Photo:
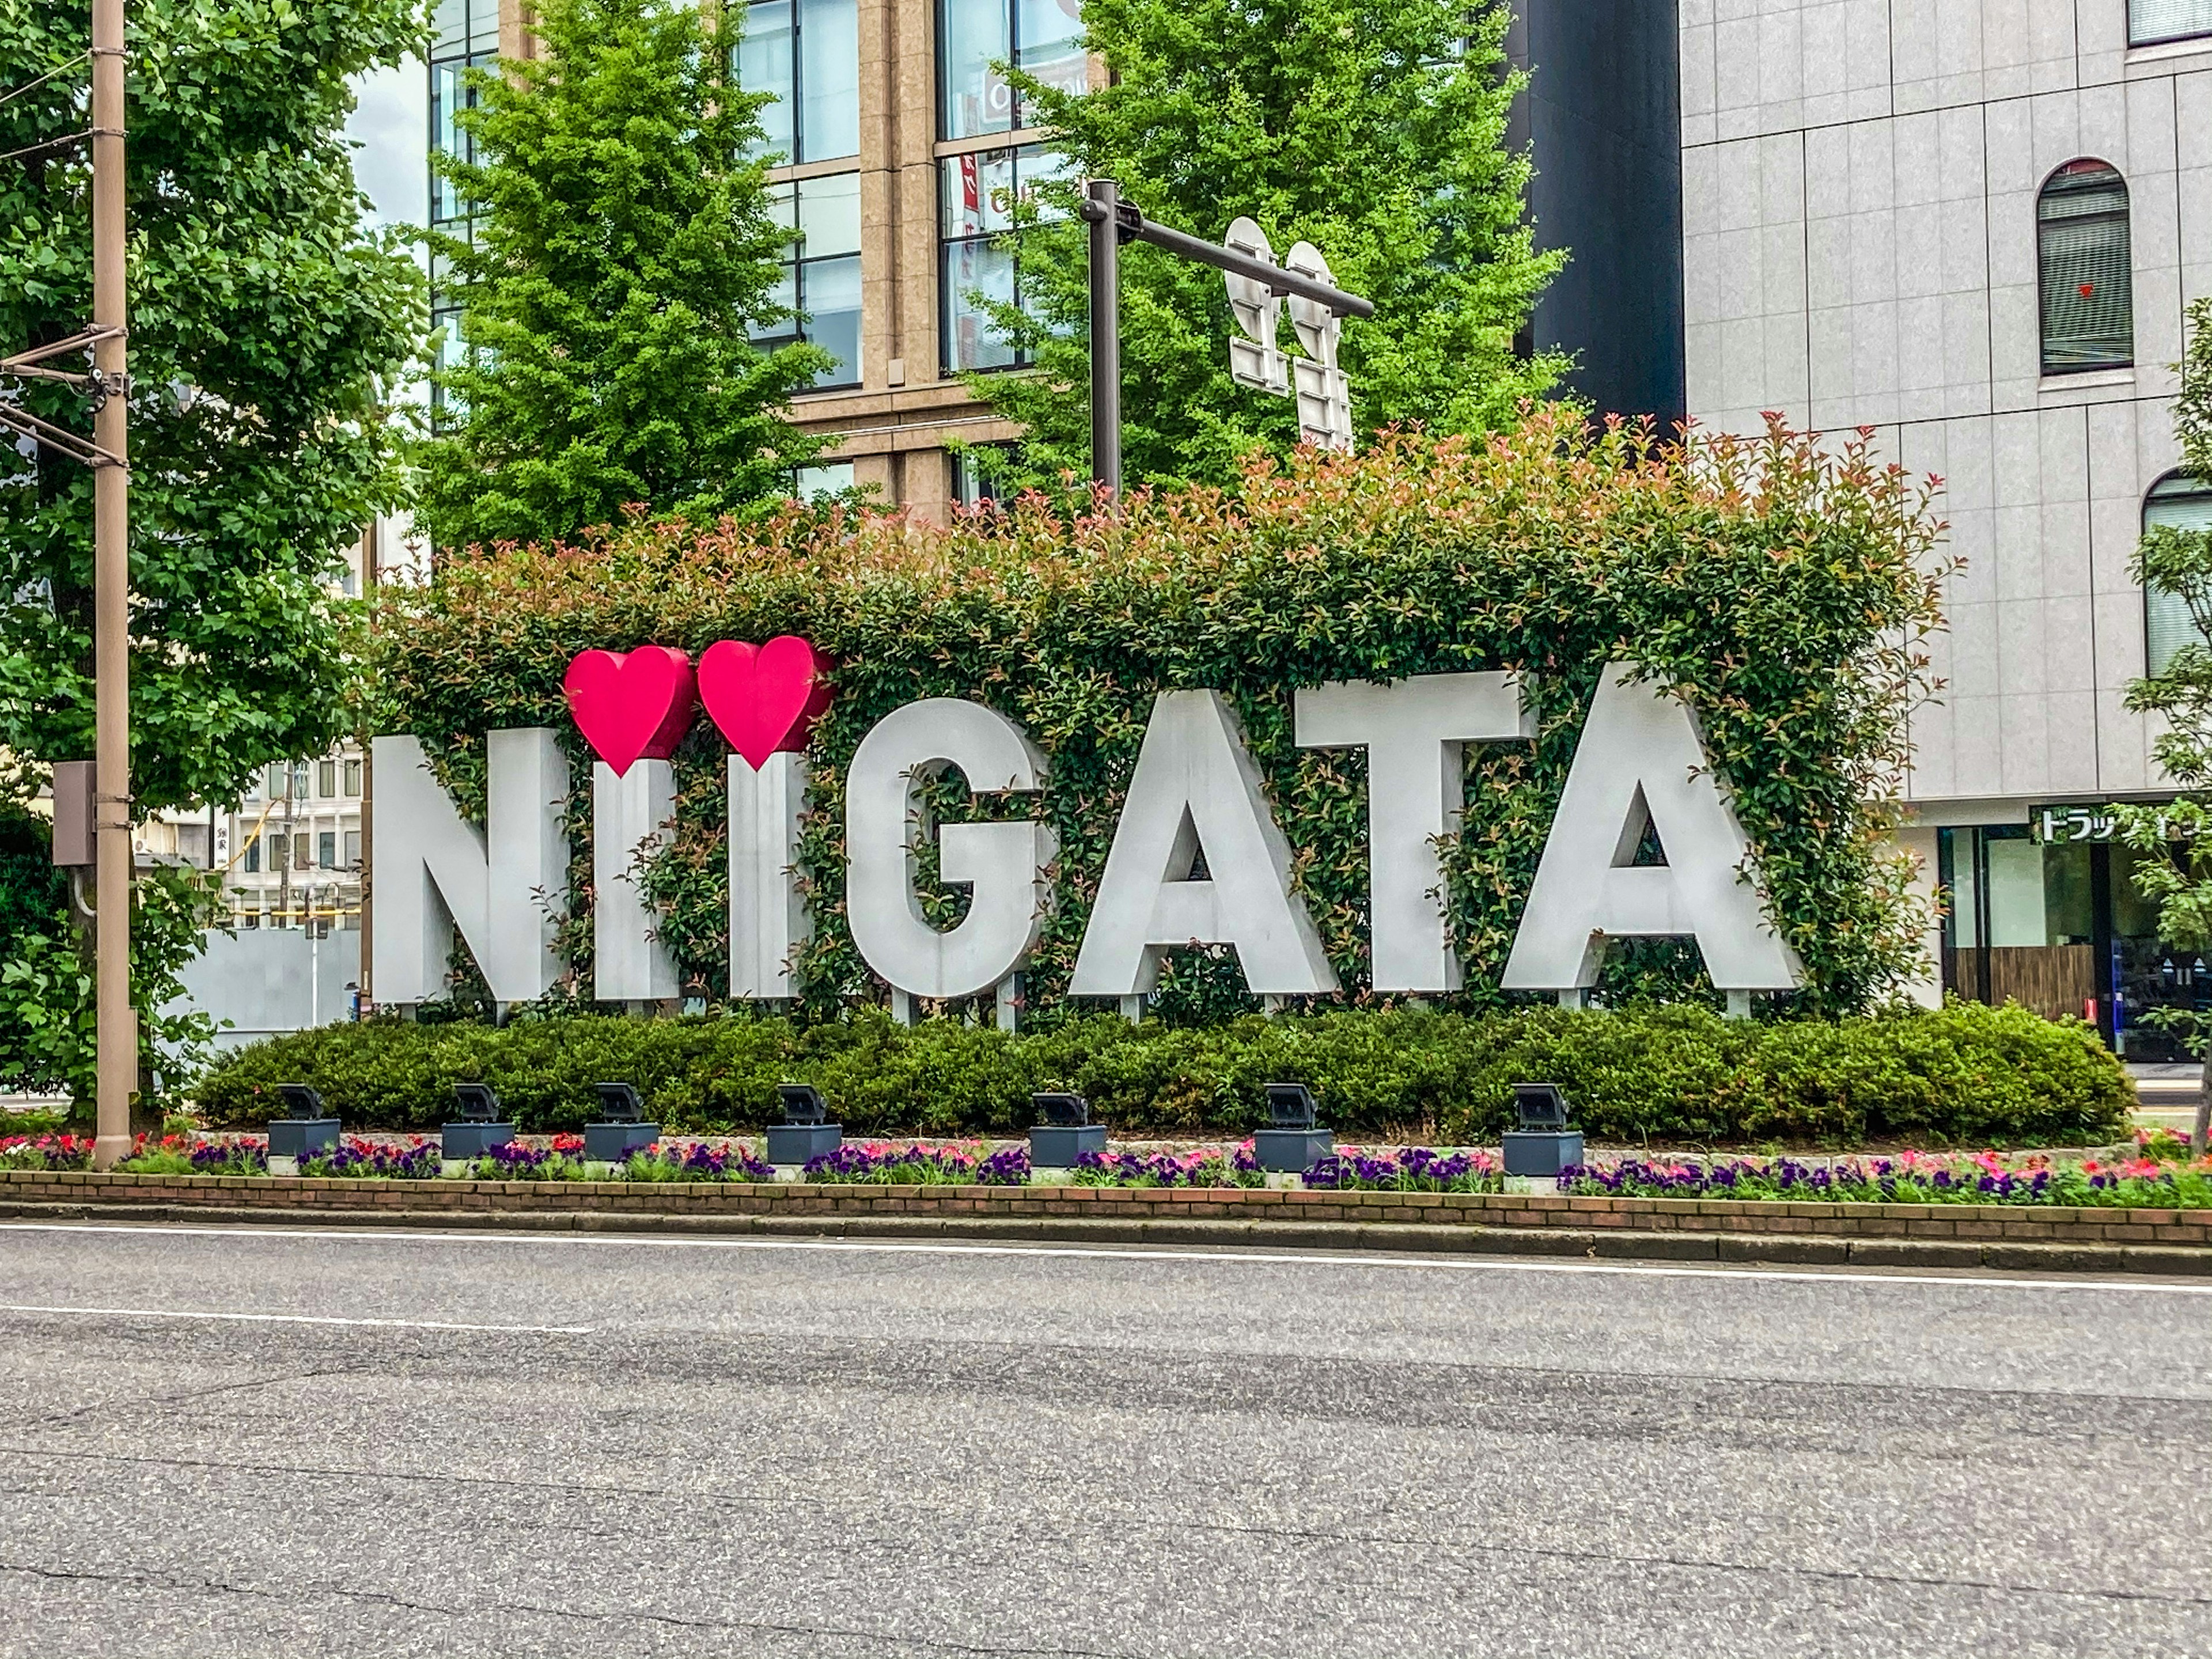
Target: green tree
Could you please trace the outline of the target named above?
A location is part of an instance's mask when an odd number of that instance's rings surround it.
[[[323,749],[341,726],[349,674],[343,651],[348,606],[331,596],[344,546],[402,497],[401,443],[386,407],[390,390],[421,344],[420,272],[398,238],[366,234],[343,126],[353,104],[348,77],[421,49],[427,23],[420,0],[134,0],[128,15],[127,125],[132,788],[137,812],[230,798],[265,763]],[[46,763],[93,753],[93,477],[79,464],[45,447],[0,471],[0,1086],[63,1084],[89,1099],[91,978],[43,836],[21,808]],[[88,147],[66,142],[0,163],[0,356],[66,338],[87,326],[92,303]],[[88,126],[88,6],[0,0],[0,91],[27,90],[0,105],[0,153],[23,150]],[[186,872],[155,872],[135,884],[132,957],[145,1064],[207,1036],[205,1016],[161,1017],[207,921],[204,884]],[[48,380],[0,380],[0,394],[52,423],[85,432],[89,412],[76,390]]]
[[[1504,67],[1505,5],[1462,0],[1085,0],[1087,46],[1107,64],[1109,85],[1078,94],[1016,71],[1009,76],[1067,172],[1040,186],[1024,214],[1072,214],[1082,177],[1110,177],[1147,216],[1210,240],[1246,214],[1267,233],[1279,258],[1300,238],[1319,247],[1340,286],[1375,301],[1375,319],[1346,323],[1340,360],[1350,374],[1357,428],[1419,422],[1438,433],[1491,431],[1553,384],[1566,365],[1557,357],[1516,358],[1512,340],[1564,255],[1534,252],[1524,210],[1529,161],[1504,147],[1508,111],[1524,79]],[[1251,451],[1286,452],[1298,439],[1291,400],[1240,388],[1228,374],[1229,310],[1222,274],[1138,244],[1121,252],[1124,470],[1129,482],[1225,481]],[[1027,434],[1010,459],[985,457],[1012,482],[1045,486],[1090,467],[1086,256],[1081,221],[1070,218],[1018,232],[1020,303],[990,307],[1000,330],[1036,363],[1034,374],[972,374],[969,384]]]
[[[546,0],[534,16],[540,57],[472,76],[478,106],[460,117],[478,159],[438,158],[437,169],[476,210],[472,240],[433,236],[434,250],[449,262],[468,352],[438,376],[452,413],[422,451],[419,521],[440,546],[553,539],[617,520],[631,503],[702,522],[789,490],[789,474],[825,447],[783,417],[791,393],[807,386],[830,359],[811,345],[757,349],[750,333],[792,316],[775,296],[792,232],[778,221],[756,149],[763,95],[741,92],[730,72],[732,37],[718,9],[670,0]]]
[[[2128,709],[2160,715],[2164,726],[2154,744],[2154,759],[2183,793],[2170,806],[2135,805],[2115,807],[2124,838],[2132,847],[2154,856],[2135,861],[2135,880],[2141,891],[2158,904],[2161,936],[2185,951],[2212,951],[2212,530],[2160,526],[2147,530],[2132,559],[2134,574],[2143,585],[2177,595],[2187,607],[2197,635],[2154,675],[2130,683],[2124,699]],[[2188,308],[2188,336],[2174,419],[2185,472],[2212,484],[2212,299],[2199,299]],[[2192,1133],[2193,1146],[2202,1155],[2212,1129],[2212,1023],[2189,1009],[2160,1009],[2149,1012],[2145,1019],[2173,1030],[2203,1062],[2202,1089]]]
[[[324,748],[341,724],[343,607],[331,598],[343,548],[401,497],[399,437],[386,413],[388,390],[420,344],[420,273],[398,240],[365,234],[343,125],[353,103],[346,77],[420,48],[421,0],[137,0],[129,11],[128,142],[132,787],[138,811],[233,797],[259,766]],[[23,793],[22,764],[92,754],[92,475],[77,463],[45,449],[0,478],[0,750],[14,757],[3,793]],[[0,355],[66,337],[88,325],[91,304],[88,149],[76,143],[0,164]],[[37,91],[0,106],[0,152],[85,128],[88,6],[0,0],[0,90],[62,70]],[[34,380],[0,388],[52,422],[88,431],[86,404],[72,388]]]

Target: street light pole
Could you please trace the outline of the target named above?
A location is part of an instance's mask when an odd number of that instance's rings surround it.
[[[1091,412],[1092,477],[1111,499],[1119,496],[1121,485],[1121,375],[1118,319],[1118,251],[1121,233],[1117,182],[1110,179],[1087,180],[1083,216],[1089,224],[1089,314]]]
[[[133,870],[129,741],[128,529],[125,125],[125,21],[123,0],[93,0],[91,40],[94,368],[99,399],[93,441],[104,458],[94,468],[95,830],[96,1103],[95,1169],[107,1169],[131,1152],[131,1102],[137,1083],[138,1039],[129,975]]]
[[[1118,248],[1122,242],[1142,240],[1173,254],[1264,285],[1267,292],[1309,300],[1335,317],[1372,318],[1376,308],[1370,301],[1337,288],[1316,276],[1275,264],[1238,247],[1210,243],[1145,217],[1133,204],[1121,202],[1115,179],[1090,179],[1078,211],[1088,226],[1092,477],[1113,498],[1121,488],[1121,389],[1118,317]]]

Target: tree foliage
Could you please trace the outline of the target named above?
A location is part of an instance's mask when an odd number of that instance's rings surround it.
[[[1523,672],[1539,718],[1535,742],[1469,747],[1464,828],[1446,849],[1446,916],[1468,981],[1459,1006],[1491,1005],[1592,694],[1607,662],[1632,657],[1694,708],[1753,844],[1772,914],[1809,968],[1808,1009],[1860,1007],[1915,971],[1927,919],[1887,837],[1910,705],[1925,688],[1921,640],[1937,618],[1927,496],[1897,469],[1874,465],[1863,434],[1832,455],[1809,437],[1694,438],[1686,449],[1649,444],[1635,431],[1593,432],[1556,410],[1487,441],[1398,435],[1356,457],[1299,450],[1286,465],[1258,460],[1229,489],[1132,493],[1118,514],[1065,516],[1038,495],[936,528],[896,516],[787,512],[761,525],[637,524],[582,546],[495,550],[447,561],[434,587],[386,592],[375,632],[381,731],[416,732],[461,800],[482,811],[485,730],[552,726],[573,746],[571,903],[564,947],[580,988],[590,985],[590,769],[564,708],[561,679],[575,651],[805,635],[835,661],[834,697],[811,738],[811,802],[800,856],[817,935],[797,966],[817,1010],[883,994],[854,948],[844,915],[844,771],[864,733],[892,708],[929,696],[980,699],[1009,715],[1052,759],[1039,795],[979,802],[954,775],[933,788],[938,819],[1038,813],[1057,835],[1053,909],[1024,976],[1028,1021],[1055,1018],[1158,691],[1203,686],[1231,699],[1294,854],[1294,877],[1351,997],[1368,978],[1365,770],[1361,753],[1297,747],[1291,690],[1327,682],[1495,668]],[[726,744],[702,718],[678,751],[675,841],[647,872],[679,972],[710,996],[726,983]],[[1185,995],[1192,1016],[1214,1019],[1243,1005],[1237,996]],[[962,892],[930,884],[923,906],[940,923],[957,915]]]
[[[459,115],[477,158],[437,157],[437,170],[475,210],[472,237],[432,236],[434,250],[449,265],[468,351],[438,376],[453,411],[422,453],[419,521],[440,546],[557,538],[616,521],[629,504],[705,521],[788,489],[790,470],[811,459],[825,443],[791,428],[781,411],[829,360],[810,345],[757,350],[749,331],[790,317],[775,296],[791,233],[775,216],[762,161],[750,159],[765,96],[740,91],[728,69],[737,5],[725,9],[667,0],[548,0],[533,14],[538,57],[471,73],[477,105]]]
[[[364,234],[343,125],[353,102],[346,77],[420,48],[420,0],[137,0],[127,14],[132,786],[137,811],[232,797],[259,766],[325,747],[337,727],[343,685],[342,609],[328,597],[342,549],[400,497],[397,434],[384,408],[390,386],[419,343],[420,273],[397,240]],[[0,475],[0,754],[45,762],[92,755],[93,478],[79,464],[44,449]],[[0,355],[69,337],[88,325],[92,303],[88,149],[80,143],[0,165]],[[64,66],[88,46],[88,7],[0,0],[0,88],[64,69],[37,92],[0,106],[0,150],[12,150],[88,125],[85,71]],[[31,380],[5,392],[56,424],[88,430],[84,401],[69,387]]]
[[[1382,6],[1351,0],[1087,0],[1082,13],[1090,51],[1104,60],[1109,83],[1078,95],[1016,71],[1010,77],[1067,172],[1038,191],[1038,212],[1072,214],[1083,177],[1109,177],[1148,217],[1210,240],[1243,214],[1260,223],[1280,258],[1301,238],[1322,251],[1339,285],[1375,301],[1376,317],[1344,325],[1342,348],[1359,430],[1417,422],[1437,433],[1480,433],[1510,424],[1521,403],[1553,386],[1565,365],[1554,357],[1516,358],[1513,338],[1564,255],[1534,253],[1524,205],[1529,161],[1504,147],[1509,109],[1525,77],[1507,71],[1502,46],[1510,9],[1482,0],[1413,0]],[[1284,456],[1298,440],[1291,400],[1238,387],[1227,371],[1231,318],[1222,274],[1139,243],[1121,251],[1124,465],[1129,480],[1231,482],[1242,459],[1257,450]],[[1018,234],[1020,308],[995,307],[1000,329],[1036,359],[1034,374],[975,374],[969,384],[1027,433],[1005,471],[1009,481],[1043,485],[1089,470],[1087,259],[1082,222],[1069,218]]]
[[[2124,706],[2160,718],[2152,751],[2160,769],[2184,793],[2169,806],[2125,805],[2114,808],[2128,844],[2156,855],[2133,865],[2138,889],[2158,904],[2161,937],[2190,951],[2212,949],[2212,530],[2188,530],[2168,525],[2147,529],[2132,559],[2133,574],[2144,586],[2176,595],[2186,605],[2196,634],[2158,673],[2130,684]],[[2188,337],[2174,417],[2185,472],[2212,486],[2212,299],[2199,299],[2187,313]],[[2145,1018],[2175,1030],[2205,1061],[2204,1094],[2193,1133],[2200,1151],[2212,1126],[2212,1029],[2191,1009],[2152,1010]]]
[[[425,30],[421,0],[132,0],[126,35],[131,785],[136,813],[231,798],[265,764],[323,749],[340,727],[349,672],[342,653],[349,607],[331,596],[344,546],[403,493],[388,392],[422,341],[420,272],[398,238],[365,234],[343,126],[353,103],[348,77],[420,50]],[[53,451],[15,449],[0,471],[0,1087],[62,1086],[89,1102],[94,1067],[92,970],[40,826],[21,810],[43,763],[93,754],[93,476]],[[70,337],[91,320],[90,156],[79,143],[0,162],[0,356]],[[0,106],[0,151],[15,151],[88,126],[88,6],[0,0],[0,91],[42,85]],[[193,872],[157,869],[133,884],[132,968],[144,1066],[195,1051],[210,1033],[205,1015],[163,1016],[209,919],[204,885]],[[0,383],[0,393],[57,425],[88,431],[89,410],[73,388],[38,380]]]

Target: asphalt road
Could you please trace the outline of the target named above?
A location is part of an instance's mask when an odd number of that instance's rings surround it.
[[[0,1655],[562,1656],[2212,1656],[2212,1285],[1139,1251],[0,1225]]]

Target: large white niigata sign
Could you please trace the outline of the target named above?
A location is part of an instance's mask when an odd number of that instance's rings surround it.
[[[1750,850],[1686,706],[1616,664],[1595,696],[1503,981],[1506,988],[1575,994],[1595,982],[1607,939],[1645,934],[1694,937],[1717,988],[1737,994],[1799,985],[1802,965],[1770,924],[1750,876]],[[1012,1018],[1013,978],[1035,948],[1051,906],[1055,840],[1048,826],[1025,817],[935,824],[927,807],[926,781],[955,768],[978,794],[1030,793],[1044,788],[1048,762],[1011,719],[978,702],[933,697],[893,710],[862,737],[846,776],[847,917],[854,946],[899,1004],[998,993],[1001,1019]],[[1133,1011],[1158,981],[1162,951],[1195,942],[1234,949],[1251,990],[1271,998],[1340,989],[1292,875],[1292,854],[1231,705],[1217,691],[1183,690],[1158,696],[1074,966],[1070,994],[1117,998]],[[376,738],[374,957],[379,1001],[404,1005],[441,995],[457,930],[502,1004],[545,995],[562,970],[551,943],[566,902],[568,767],[554,732],[533,728],[490,732],[489,823],[483,832],[466,823],[410,736]],[[1447,992],[1462,983],[1447,927],[1443,847],[1460,829],[1468,744],[1525,744],[1534,732],[1518,684],[1503,672],[1469,672],[1317,686],[1294,693],[1295,738],[1302,747],[1364,749],[1367,759],[1372,988],[1387,992]],[[793,996],[793,961],[811,930],[796,867],[808,786],[803,738],[827,700],[823,663],[804,641],[787,639],[703,658],[696,690],[739,750],[727,758],[730,988],[735,1000]],[[672,836],[675,746],[687,727],[695,682],[683,653],[586,653],[570,672],[571,702],[593,748],[594,994],[602,1000],[658,1000],[678,994],[676,971],[636,878],[640,860]],[[942,929],[926,916],[916,887],[918,856],[933,843],[940,880],[968,890],[966,915]],[[1635,862],[1648,826],[1663,848],[1663,862]]]

